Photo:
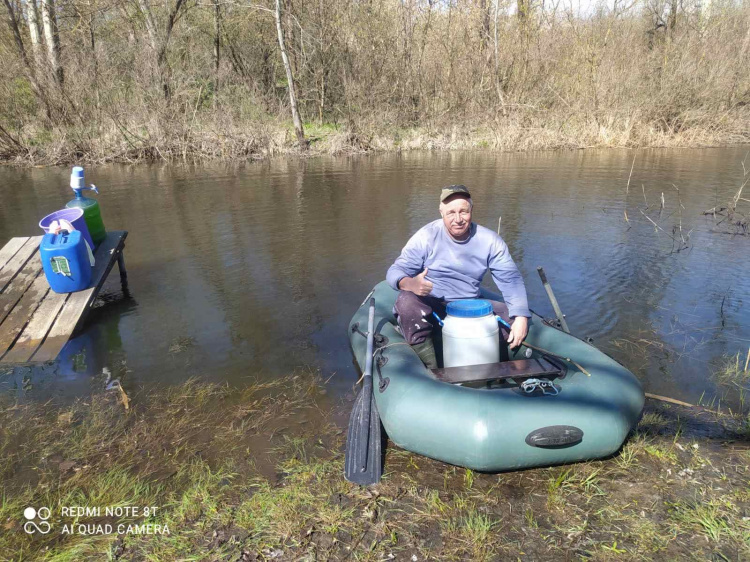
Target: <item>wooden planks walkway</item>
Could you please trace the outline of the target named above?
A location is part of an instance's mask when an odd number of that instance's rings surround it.
[[[111,231],[95,253],[96,264],[92,272],[91,288],[76,293],[58,294],[51,290],[42,269],[38,248],[42,236],[12,238],[0,251],[0,364],[35,363],[54,360],[77,328],[81,324],[113,266],[117,261],[123,286],[127,291],[127,279],[124,263],[123,250],[127,231]]]

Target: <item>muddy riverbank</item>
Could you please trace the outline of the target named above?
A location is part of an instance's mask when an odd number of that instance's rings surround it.
[[[500,474],[481,474],[416,456],[389,444],[383,481],[365,490],[343,480],[344,421],[351,401],[332,410],[322,406],[327,393],[316,374],[306,371],[269,383],[252,384],[241,390],[193,381],[157,392],[131,392],[127,411],[119,392],[101,390],[70,405],[39,404],[15,405],[6,398],[0,416],[0,478],[4,500],[0,506],[0,559],[66,560],[92,558],[128,560],[153,559],[271,560],[357,559],[361,560],[490,559],[551,560],[574,559],[742,559],[750,556],[750,499],[747,465],[750,460],[747,425],[740,418],[649,402],[642,420],[621,451],[609,459],[572,465]]]

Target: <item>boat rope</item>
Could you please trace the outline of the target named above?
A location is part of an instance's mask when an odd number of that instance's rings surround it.
[[[410,345],[405,341],[403,342],[395,342],[387,344],[377,348],[373,353],[373,357],[378,375],[378,386],[381,393],[385,391],[390,381],[388,377],[383,377],[381,369],[388,361],[388,357],[383,354],[383,351],[388,348],[399,345]]]
[[[520,386],[523,391],[528,394],[531,394],[537,390],[541,390],[544,395],[555,395],[559,394],[559,391],[552,382],[546,379],[530,378],[523,381]]]
[[[387,337],[379,333],[375,333],[374,338],[374,343],[377,347],[387,343]],[[351,328],[352,333],[356,333],[367,339],[368,335],[368,332],[362,332],[359,328],[359,322],[353,324]]]
[[[383,378],[381,368],[383,366],[387,363],[388,358],[382,354],[382,351],[390,347],[398,345],[410,345],[406,342],[393,342],[377,348],[373,353],[373,357],[378,374],[380,392],[383,392],[389,383],[389,378]],[[386,337],[376,333],[375,338],[377,343],[378,336],[381,336],[381,341],[387,341]],[[364,374],[363,373],[355,384],[356,387],[364,378]]]
[[[373,354],[373,358],[375,358],[378,353],[390,347],[392,347],[398,345],[409,345],[408,343],[404,341],[405,342],[395,342],[387,344],[377,348],[374,352]]]

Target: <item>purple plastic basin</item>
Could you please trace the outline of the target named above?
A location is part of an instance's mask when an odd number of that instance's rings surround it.
[[[94,245],[84,218],[84,213],[83,209],[77,208],[68,208],[56,211],[44,217],[39,223],[40,228],[46,233],[51,233],[48,228],[53,221],[66,220],[72,224],[76,230],[81,231],[84,238],[93,252]]]

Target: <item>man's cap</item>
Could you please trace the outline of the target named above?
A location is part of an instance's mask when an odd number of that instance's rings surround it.
[[[460,185],[453,185],[446,187],[442,188],[440,198],[441,203],[445,201],[449,197],[455,194],[462,194],[470,198],[470,194],[468,188],[464,185],[458,184]]]

